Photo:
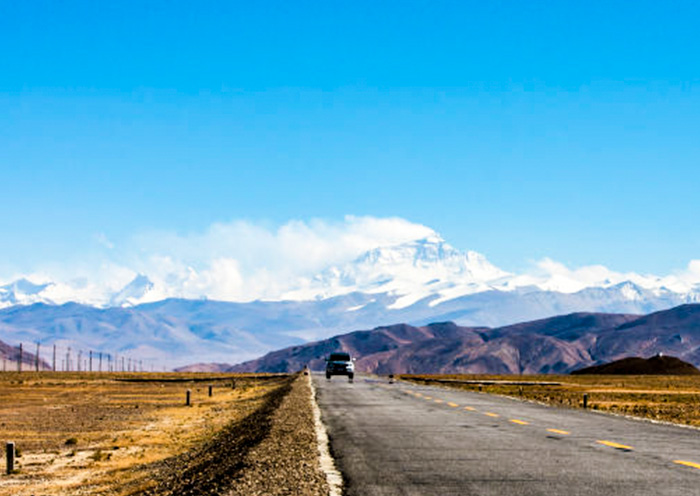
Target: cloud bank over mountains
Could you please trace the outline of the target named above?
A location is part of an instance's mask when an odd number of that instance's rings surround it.
[[[29,274],[6,274],[0,280],[0,307],[41,301],[58,304],[73,301],[96,306],[126,306],[172,298],[203,299],[242,302],[258,300],[316,300],[354,292],[391,294],[399,297],[394,304],[397,308],[408,306],[424,298],[432,298],[431,305],[466,295],[492,290],[505,291],[533,287],[541,290],[572,293],[593,287],[611,287],[626,282],[632,282],[630,298],[634,298],[634,286],[656,293],[695,293],[700,285],[700,260],[692,260],[685,269],[663,276],[620,273],[599,265],[571,268],[550,259],[539,260],[523,273],[510,273],[491,264],[484,255],[471,251],[462,252],[450,246],[433,229],[404,219],[348,216],[341,221],[291,221],[275,229],[245,221],[212,224],[205,232],[185,234],[154,232],[138,234],[121,246],[99,233],[97,241],[104,248],[100,257],[90,256],[82,266],[68,267],[57,262]]]

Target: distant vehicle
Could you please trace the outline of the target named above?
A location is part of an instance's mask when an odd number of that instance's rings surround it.
[[[354,359],[350,357],[350,353],[340,352],[330,353],[330,356],[326,359],[327,363],[326,368],[326,378],[329,379],[334,375],[345,375],[352,381],[354,377]]]

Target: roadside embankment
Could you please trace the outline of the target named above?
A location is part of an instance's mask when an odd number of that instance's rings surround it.
[[[154,496],[223,495],[229,496],[322,495],[329,494],[324,474],[320,470],[312,410],[310,400],[311,393],[308,378],[298,375],[290,378],[289,383],[270,393],[261,407],[243,420],[228,426],[199,448],[173,459],[162,465],[154,476],[160,482],[145,494]]]

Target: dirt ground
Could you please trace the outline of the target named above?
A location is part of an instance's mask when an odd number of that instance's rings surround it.
[[[270,435],[273,416],[293,388],[294,376],[219,375],[207,378],[200,374],[128,374],[28,373],[7,372],[0,375],[0,441],[15,441],[18,451],[15,474],[0,476],[0,495],[105,495],[124,496],[134,494],[219,494],[224,487],[212,486],[210,492],[168,492],[167,483],[193,465],[192,460],[202,461],[205,456],[236,459],[235,463],[227,465],[230,475],[247,468],[246,454]],[[191,390],[192,406],[185,406],[185,391]],[[172,382],[193,379],[206,379],[204,382]],[[208,396],[208,385],[212,385],[213,397]],[[3,448],[2,469],[5,464]]]
[[[583,408],[583,394],[588,394],[588,408],[622,414],[700,427],[700,376],[628,376],[616,375],[612,376],[592,375],[563,376],[553,375],[519,376],[449,375],[401,375],[401,379],[424,383],[436,383],[434,379],[445,379],[469,381],[477,381],[468,384],[452,383],[439,383],[445,386],[517,397],[565,407]],[[512,384],[478,384],[478,381],[494,381],[494,380],[530,383],[522,385]],[[558,382],[560,385],[544,385],[537,382]]]

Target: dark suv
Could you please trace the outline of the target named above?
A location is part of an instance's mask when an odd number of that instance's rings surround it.
[[[336,352],[330,354],[329,358],[326,359],[327,363],[326,368],[326,378],[329,379],[334,375],[346,375],[351,381],[354,377],[354,360],[350,357],[349,353],[343,352]]]

